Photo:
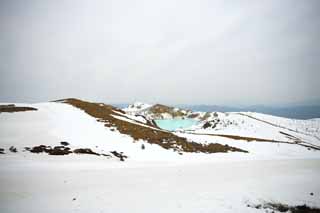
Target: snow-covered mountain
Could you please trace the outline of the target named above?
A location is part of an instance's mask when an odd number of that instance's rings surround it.
[[[129,113],[141,112],[142,111],[152,106],[152,104],[149,104],[141,102],[135,102],[132,104],[128,105],[128,107],[127,107],[123,110]]]
[[[126,108],[123,109],[126,113],[134,115],[141,115],[145,116],[148,120],[162,119],[183,118],[194,118],[201,119],[206,118],[206,116],[210,113],[202,112],[193,112],[190,110],[181,109],[176,107],[167,106],[162,104],[148,104],[140,102],[134,102],[136,103],[130,105]]]
[[[157,104],[156,105],[144,104],[140,102],[139,105],[133,104],[123,110],[128,113],[137,116],[141,115],[151,122],[155,119],[173,118],[186,119],[194,119],[198,121],[197,124],[187,129],[181,130],[180,128],[178,135],[187,137],[191,134],[222,137],[234,140],[257,141],[295,144],[311,148],[320,149],[320,124],[319,119],[301,120],[284,118],[257,113],[249,112],[232,112],[228,113],[214,112],[195,112]]]
[[[230,113],[212,112],[195,112],[158,104],[135,103],[122,110],[103,103],[94,103],[76,99],[65,99],[58,101],[34,104],[16,103],[0,103],[0,184],[0,212],[21,212],[27,209],[33,212],[96,212],[100,207],[107,212],[150,212],[156,209],[160,212],[193,212],[203,208],[204,212],[264,212],[263,208],[251,208],[252,204],[259,204],[262,200],[275,201],[292,205],[306,205],[320,207],[319,197],[320,191],[319,179],[320,175],[320,119],[296,120],[249,112],[234,112]],[[196,119],[196,124],[190,127],[171,132],[158,127],[153,120],[170,118],[181,119]]]
[[[12,146],[22,151],[26,151],[26,147],[30,148],[41,145],[54,147],[59,146],[61,141],[68,141],[70,150],[78,148],[88,148],[97,153],[108,155],[114,150],[125,153],[132,159],[169,159],[168,155],[174,159],[187,158],[188,154],[227,152],[248,152],[253,155],[258,154],[254,151],[263,144],[273,147],[273,143],[285,147],[289,146],[302,152],[320,149],[320,124],[319,119],[305,120],[295,120],[255,113],[244,112],[224,113],[216,112],[208,113],[185,110],[158,104],[154,105],[139,103],[135,103],[122,110],[102,103],[94,103],[73,99],[66,99],[60,101],[36,104],[27,104],[3,105],[0,117],[1,137],[1,144],[0,148],[5,149],[7,154]],[[159,128],[153,120],[165,118],[194,119],[198,122],[191,127],[172,132]],[[151,150],[156,150],[154,154]]]
[[[42,145],[54,147],[59,146],[61,141],[66,141],[70,144],[69,148],[89,148],[96,153],[107,154],[111,151],[115,150],[123,152],[132,159],[140,159],[145,157],[146,160],[160,157],[164,159],[170,159],[167,155],[176,157],[179,153],[194,153],[198,152],[207,153],[234,151],[246,151],[231,147],[227,147],[218,143],[213,144],[201,144],[159,128],[143,116],[139,115],[133,115],[111,106],[100,103],[92,103],[74,99],[67,99],[56,102],[33,104],[17,104],[13,107],[7,107],[7,109],[11,109],[13,113],[7,113],[3,111],[1,114],[1,133],[2,143],[0,147],[8,151],[12,145],[19,150],[25,151],[27,146],[29,148]],[[23,107],[27,107],[35,109],[31,111],[15,112],[13,111]],[[143,145],[144,149],[140,149]]]

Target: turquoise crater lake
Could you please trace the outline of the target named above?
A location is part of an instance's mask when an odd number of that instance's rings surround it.
[[[185,129],[190,127],[198,123],[198,121],[194,119],[159,119],[157,120],[153,120],[156,122],[157,126],[163,129],[170,131],[174,131],[178,129]]]

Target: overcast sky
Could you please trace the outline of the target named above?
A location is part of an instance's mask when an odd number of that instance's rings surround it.
[[[94,101],[102,101],[108,103],[126,103],[138,100],[153,103],[158,102],[176,104],[196,104],[249,105],[256,104],[279,105],[291,103],[311,103],[320,99],[320,1],[282,0],[244,1],[158,0],[135,1],[131,0],[81,1],[44,1],[28,1],[0,0],[0,102],[34,102],[51,100],[69,97],[76,97]]]

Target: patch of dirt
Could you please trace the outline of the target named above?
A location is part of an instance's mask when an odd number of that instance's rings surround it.
[[[187,117],[191,119],[197,118],[199,115],[199,113],[193,113],[187,116]]]
[[[27,147],[25,148],[26,150],[31,152],[32,153],[46,153],[50,155],[67,155],[73,152],[70,149],[70,148],[62,146],[56,146],[53,148],[50,146],[43,145],[39,145],[31,148]]]
[[[112,156],[108,154],[101,154],[101,155],[106,157],[111,158]]]
[[[25,150],[30,151],[32,153],[44,153],[42,152],[48,153],[48,150],[52,149],[51,146],[41,145],[33,147],[32,148],[28,147],[25,147]]]
[[[217,124],[221,121],[219,119],[215,119],[217,120],[207,121],[203,126],[204,129],[210,128],[212,129],[216,128]]]
[[[75,149],[73,152],[73,153],[80,154],[88,154],[100,156],[101,155],[97,153],[92,151],[91,149],[87,148],[77,148],[79,149]]]
[[[273,203],[269,202],[269,203],[260,204],[256,205],[252,205],[248,204],[247,206],[252,208],[261,209],[265,209],[267,213],[268,211],[269,210],[281,212],[300,213],[320,213],[320,209],[318,208],[307,206],[305,203],[304,205],[290,206],[285,204],[279,203]]]
[[[68,146],[70,144],[68,142],[62,141],[59,143],[64,146]]]
[[[69,147],[59,146],[55,146],[55,147],[47,153],[50,155],[67,155],[71,153],[72,153],[72,152]]]
[[[17,112],[30,111],[34,111],[38,110],[36,108],[28,107],[18,107],[13,104],[9,104],[11,105],[0,105],[0,113],[4,113],[5,112],[10,113]]]
[[[33,153],[46,153],[50,155],[68,155],[72,153],[79,154],[86,154],[100,156],[104,156],[109,158],[113,157],[111,155],[102,153],[101,154],[93,151],[89,148],[79,148],[75,149],[72,151],[69,147],[61,146],[56,146],[53,148],[50,146],[42,145],[38,145],[40,146],[29,147],[25,147],[25,150],[30,152]],[[125,155],[124,156],[123,152],[111,151],[110,153],[116,157],[120,159],[120,161],[125,161],[123,160],[129,157]],[[0,153],[1,155],[1,150],[5,150],[0,148]]]
[[[235,152],[247,152],[247,151],[237,148],[215,143],[213,144],[205,145],[193,142],[189,142],[186,138],[180,137],[175,135],[170,132],[162,130],[148,124],[146,125],[150,127],[143,126],[118,119],[114,118],[112,115],[121,116],[113,111],[125,114],[126,113],[121,110],[112,106],[99,103],[93,103],[84,101],[77,99],[66,99],[59,102],[67,103],[84,111],[88,114],[97,119],[97,121],[102,122],[108,127],[116,128],[120,133],[125,134],[131,136],[135,140],[144,140],[152,144],[157,144],[166,149],[172,149],[179,152],[181,151],[186,152],[200,152],[207,153],[226,152],[230,151]],[[161,109],[160,105],[155,109]],[[128,120],[130,118],[124,117]],[[167,111],[164,108],[163,111]]]
[[[18,149],[13,146],[12,145],[9,149],[9,151],[13,152],[14,153],[19,152],[16,150]]]
[[[175,108],[160,104],[156,104],[147,109],[155,115],[160,115],[164,113],[167,113],[173,116],[174,117],[178,117],[185,116],[186,114],[179,110],[175,110]]]
[[[111,151],[110,153],[114,155],[114,156],[119,158],[121,160],[119,161],[124,161],[124,159],[129,158],[125,155],[123,155],[123,152],[120,152],[120,153],[116,151]]]
[[[210,128],[211,129],[215,129],[218,125],[221,126],[225,127],[235,124],[232,121],[228,120],[220,120],[220,119],[216,117],[216,118],[206,121],[204,125],[203,126],[204,129]]]

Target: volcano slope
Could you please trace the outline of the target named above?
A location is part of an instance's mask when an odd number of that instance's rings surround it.
[[[93,103],[84,101],[77,99],[67,99],[63,100],[58,101],[60,102],[67,103],[84,111],[91,116],[95,118],[100,122],[104,123],[106,127],[111,128],[117,129],[120,133],[124,134],[129,135],[135,140],[143,140],[153,144],[157,144],[166,149],[172,149],[176,151],[183,152],[198,152],[207,153],[226,152],[230,151],[235,152],[247,152],[247,151],[226,145],[223,145],[218,143],[202,144],[190,141],[189,142],[186,138],[175,135],[170,132],[159,129],[150,122],[142,123],[144,122],[127,117],[125,112],[112,106],[99,103]]]

